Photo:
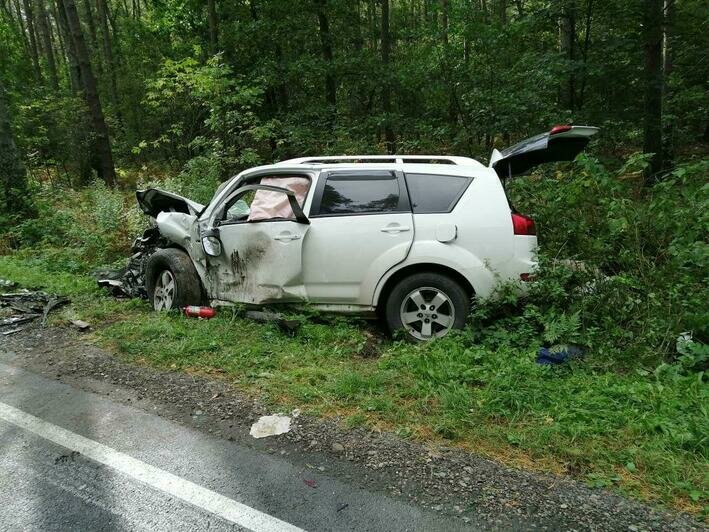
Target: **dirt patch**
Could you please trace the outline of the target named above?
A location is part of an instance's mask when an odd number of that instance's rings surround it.
[[[76,331],[60,328],[39,329],[33,326],[7,339],[0,349],[14,353],[12,363],[79,388],[110,396],[113,400],[148,410],[219,437],[285,456],[294,463],[319,470],[365,489],[385,492],[392,496],[414,501],[431,510],[458,517],[466,522],[474,517],[489,521],[497,528],[508,528],[521,520],[533,527],[556,529],[597,530],[704,530],[703,526],[689,516],[667,512],[597,489],[591,489],[574,480],[512,469],[462,450],[402,439],[393,434],[364,429],[343,429],[336,420],[322,420],[303,415],[294,418],[290,433],[255,441],[249,434],[250,426],[261,416],[273,413],[258,400],[244,394],[226,381],[130,364],[109,353],[87,343]]]

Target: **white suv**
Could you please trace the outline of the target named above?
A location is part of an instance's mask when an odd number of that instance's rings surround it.
[[[409,339],[419,341],[443,336],[452,328],[463,328],[472,298],[488,297],[500,281],[528,281],[534,270],[536,241],[534,221],[514,211],[509,204],[501,181],[546,161],[569,160],[584,148],[597,129],[583,126],[557,126],[551,132],[536,136],[502,152],[494,151],[488,167],[470,158],[441,156],[357,156],[301,158],[249,169],[221,185],[207,207],[156,188],[136,193],[142,210],[156,219],[161,245],[149,258],[145,271],[146,292],[156,311],[209,302],[214,305],[240,303],[257,305],[302,302],[327,311],[380,314],[392,332],[403,329]]]

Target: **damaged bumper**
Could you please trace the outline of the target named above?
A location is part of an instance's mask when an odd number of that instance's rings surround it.
[[[113,270],[106,270],[95,273],[99,287],[106,288],[114,297],[141,298],[147,298],[147,293],[145,287],[145,273],[147,263],[150,257],[163,243],[157,226],[146,230],[141,237],[136,238],[132,247],[132,254],[124,268]]]

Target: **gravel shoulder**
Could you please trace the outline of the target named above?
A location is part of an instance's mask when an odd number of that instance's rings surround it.
[[[284,435],[257,440],[248,435],[251,424],[261,416],[273,413],[257,400],[244,394],[225,381],[204,376],[158,370],[150,367],[126,363],[118,357],[91,344],[76,330],[56,327],[43,329],[33,326],[2,339],[0,351],[3,357],[11,357],[12,364],[82,389],[109,396],[115,401],[132,405],[227,440],[236,441],[267,452],[287,456],[291,461],[338,478],[356,486],[415,502],[425,508],[468,522],[488,522],[496,529],[514,529],[524,522],[528,529],[573,530],[708,530],[705,526],[690,516],[652,507],[600,489],[591,489],[574,480],[512,469],[462,450],[402,439],[395,435],[363,429],[344,429],[334,420],[322,420],[303,415],[294,418],[291,431]]]

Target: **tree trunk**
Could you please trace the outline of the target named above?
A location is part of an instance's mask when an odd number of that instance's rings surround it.
[[[587,83],[587,77],[588,53],[590,46],[591,25],[593,9],[593,0],[587,0],[586,18],[585,25],[584,43],[582,52],[583,70],[580,91],[577,101],[577,106],[580,110],[583,106],[585,101],[585,95]]]
[[[72,92],[77,95],[82,89],[81,73],[80,72],[74,43],[69,30],[66,18],[66,13],[63,0],[56,0],[57,22],[58,27],[64,38],[66,44],[65,48],[69,73],[69,78]]]
[[[392,154],[396,152],[396,138],[391,123],[391,75],[389,71],[391,43],[390,40],[390,29],[389,0],[381,0],[381,56],[384,69],[384,73],[382,87],[382,106],[384,114],[384,133],[387,152]]]
[[[675,20],[675,6],[676,0],[664,0],[663,49],[663,101],[666,107],[669,101],[671,105],[671,87],[668,82],[673,70],[673,36]],[[673,119],[669,118],[665,123],[663,129],[663,162],[666,167],[674,158],[674,124]]]
[[[89,44],[87,48],[89,51],[89,57],[91,57],[91,52],[95,53],[96,65],[97,71],[100,77],[103,73],[103,65],[101,59],[101,55],[97,53],[98,45],[97,32],[95,20],[91,2],[91,0],[83,0],[84,14],[85,23],[89,30]]]
[[[96,158],[95,167],[100,178],[104,180],[109,186],[116,186],[115,172],[109,136],[97,88],[97,83],[93,73],[88,51],[81,27],[78,14],[74,0],[64,0],[65,10],[68,24],[75,47],[79,66],[84,87],[84,94],[90,113],[95,136]]]
[[[575,0],[566,0],[563,5],[559,23],[559,35],[560,49],[562,56],[565,60],[567,73],[567,77],[564,84],[561,88],[561,103],[564,108],[573,112],[575,109],[575,55],[576,31]]]
[[[315,4],[319,27],[319,31],[322,53],[326,68],[325,77],[325,98],[326,102],[330,108],[330,112],[333,119],[336,109],[336,83],[332,67],[334,54],[333,53],[332,39],[329,27],[329,22],[326,11],[327,7],[327,0],[315,0]]]
[[[218,19],[216,9],[216,0],[208,0],[207,5],[209,29],[210,47],[210,52],[212,55],[217,53],[218,49]]]
[[[30,45],[28,35],[26,29],[24,20],[19,2],[19,0],[13,0],[12,5],[8,5],[8,16],[13,20],[16,16],[18,26],[20,31],[23,42],[23,46],[26,52],[30,54]],[[14,7],[14,15],[10,12]]]
[[[43,78],[39,59],[38,46],[34,18],[34,13],[32,7],[31,0],[23,0],[23,5],[24,7],[30,44],[31,57],[35,73],[36,79],[41,83]]]
[[[118,109],[118,94],[113,49],[108,24],[108,9],[106,0],[97,0],[97,14],[102,38],[103,50],[106,65],[106,69],[109,77],[109,83],[111,102],[116,113]]]
[[[0,185],[2,189],[3,213],[12,216],[25,211],[28,205],[26,171],[13,138],[8,104],[2,79],[0,79]]]
[[[662,129],[662,95],[663,91],[662,56],[663,0],[643,0],[643,25],[644,59],[644,136],[643,151],[652,155],[645,173],[647,185],[654,182],[663,168]]]
[[[59,86],[53,47],[51,37],[51,30],[49,24],[44,0],[36,0],[35,7],[36,5],[40,37],[41,37],[43,54],[46,62],[49,75],[50,86],[57,91]]]

